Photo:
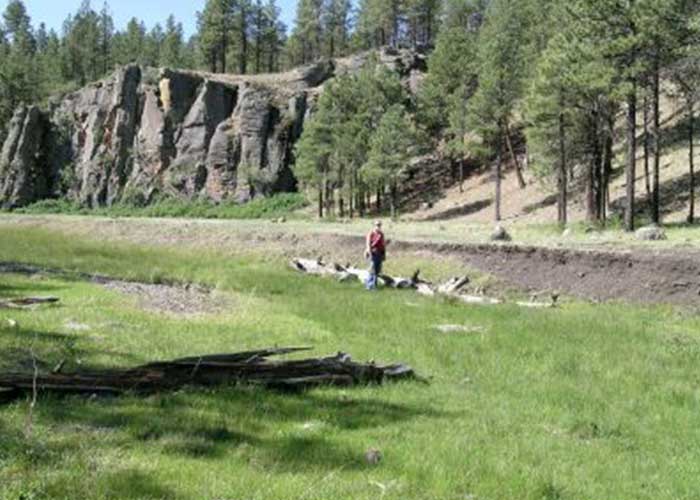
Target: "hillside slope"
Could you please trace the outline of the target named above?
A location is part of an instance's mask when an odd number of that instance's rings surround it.
[[[663,131],[664,141],[660,175],[660,196],[663,221],[667,223],[684,223],[688,214],[689,197],[688,148],[686,134],[687,124],[683,116],[682,104],[670,97],[663,100]],[[492,168],[482,167],[471,171],[465,182],[462,191],[455,185],[445,190],[437,197],[432,194],[430,208],[426,206],[409,214],[407,219],[421,221],[452,220],[467,223],[490,223],[494,221],[494,180]],[[503,219],[506,224],[530,224],[553,223],[557,221],[556,187],[551,180],[537,178],[531,169],[525,169],[526,189],[520,189],[514,169],[507,168],[502,186],[502,205]],[[611,216],[622,216],[625,201],[624,144],[620,143],[616,152],[613,177],[611,182],[609,212]],[[643,124],[639,122],[639,147],[637,155],[637,175],[636,179],[637,211],[643,217],[648,214],[648,199],[644,168],[642,133]],[[582,189],[575,186],[584,180],[577,178],[570,189],[569,217],[571,221],[585,221],[585,209]],[[700,148],[696,148],[696,165],[700,160]]]

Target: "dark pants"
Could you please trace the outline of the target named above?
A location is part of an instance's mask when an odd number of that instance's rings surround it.
[[[377,288],[378,277],[381,273],[384,259],[384,255],[376,253],[371,253],[371,265],[369,278],[366,285],[368,290],[372,290]]]

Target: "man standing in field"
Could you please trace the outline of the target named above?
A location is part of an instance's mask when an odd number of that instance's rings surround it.
[[[377,288],[378,276],[381,275],[383,263],[386,257],[386,241],[382,229],[382,225],[381,221],[376,221],[373,230],[367,235],[366,242],[366,249],[365,253],[366,257],[371,260],[371,265],[369,277],[366,284],[367,290],[374,290]]]

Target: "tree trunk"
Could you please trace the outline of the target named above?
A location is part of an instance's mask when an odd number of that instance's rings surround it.
[[[627,114],[626,118],[627,138],[627,153],[626,176],[626,201],[624,221],[626,231],[632,232],[635,228],[635,192],[636,170],[636,137],[637,93],[636,81],[632,81],[633,88],[627,97]]]
[[[526,185],[523,174],[521,165],[516,156],[512,144],[510,136],[510,128],[507,122],[505,126],[505,131],[506,143],[512,160],[516,171],[518,182],[520,189],[525,189]]]
[[[376,197],[376,209],[378,213],[380,213],[382,209],[382,193],[383,189],[381,188],[377,188]]]
[[[598,201],[596,188],[600,181],[600,151],[598,133],[598,111],[597,108],[592,110],[589,117],[589,134],[588,138],[590,151],[588,161],[588,166],[586,180],[586,220],[592,223],[598,220],[597,213]]]
[[[600,111],[596,115],[594,143],[594,166],[595,182],[594,186],[595,190],[595,201],[594,214],[596,222],[600,222],[601,218],[601,214],[600,207],[604,198],[603,179],[603,172],[604,168],[603,163],[603,153],[601,139]]]
[[[355,174],[350,175],[350,183],[348,197],[348,201],[349,216],[352,220],[355,215],[355,194],[356,190],[355,185]]]
[[[324,187],[322,183],[320,183],[318,189],[318,216],[321,220],[324,216]]]
[[[603,166],[600,204],[599,211],[601,220],[604,224],[607,218],[609,198],[609,182],[612,171],[612,164],[614,152],[614,137],[613,137],[615,122],[614,113],[610,109],[608,117],[608,125],[605,136],[605,145]]]
[[[644,129],[643,133],[644,141],[644,170],[646,194],[651,206],[651,189],[649,165],[650,146],[649,135],[649,106],[648,97],[645,95],[643,104],[644,108],[643,110],[644,114],[643,120],[644,122]]]
[[[326,216],[330,217],[334,215],[335,208],[334,206],[335,196],[334,191],[330,185],[327,179],[325,182],[325,194]]]
[[[397,208],[397,186],[395,181],[392,181],[390,191],[390,204],[391,216],[392,220],[396,220]]]
[[[241,48],[239,64],[239,70],[240,74],[246,74],[247,72],[248,45],[247,35],[246,37],[245,31],[242,31],[240,43],[241,43]]]
[[[225,30],[222,36],[221,45],[221,52],[220,56],[221,60],[221,73],[226,73],[227,69],[227,62],[228,40],[228,34]]]
[[[660,157],[661,153],[660,142],[660,74],[658,56],[655,64],[653,90],[654,121],[653,126],[653,151],[654,157],[653,174],[652,197],[652,221],[657,225],[660,221],[660,193],[659,189],[660,165]]]
[[[497,147],[497,158],[495,176],[496,174],[495,183],[495,218],[496,222],[500,222],[502,217],[501,216],[501,181],[502,159],[502,146],[503,138],[499,135]]]
[[[688,221],[690,224],[694,224],[695,214],[695,189],[694,166],[694,104],[691,96],[688,104],[689,124],[688,128],[689,136],[688,135],[689,143],[689,173],[690,177],[689,182],[690,183],[689,190],[690,199]]]
[[[464,181],[465,161],[463,157],[461,160],[460,158],[459,169],[459,187],[460,193],[464,193],[464,185],[463,187]]]
[[[565,125],[563,112],[559,114],[559,147],[560,151],[558,179],[558,222],[561,227],[565,227],[567,223],[567,205],[568,201],[567,184],[566,146]]]

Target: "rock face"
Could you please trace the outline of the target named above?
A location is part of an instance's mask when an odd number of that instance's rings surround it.
[[[9,133],[0,155],[0,199],[5,207],[19,206],[44,197],[48,194],[51,175],[41,147],[44,142],[45,136],[48,128],[44,116],[36,106],[18,108],[9,124]]]
[[[102,206],[122,202],[145,205],[158,196],[244,202],[258,196],[295,190],[296,184],[292,169],[294,161],[293,148],[301,134],[307,111],[327,80],[338,74],[359,68],[368,56],[361,55],[343,60],[326,61],[278,75],[235,76],[143,68],[136,66],[124,67],[108,78],[51,103],[47,112],[35,106],[22,106],[11,121],[0,159],[0,205],[18,207],[45,198],[67,198],[87,206]],[[425,68],[425,58],[411,51],[386,51],[380,53],[380,61],[400,73],[407,86],[415,89]]]

